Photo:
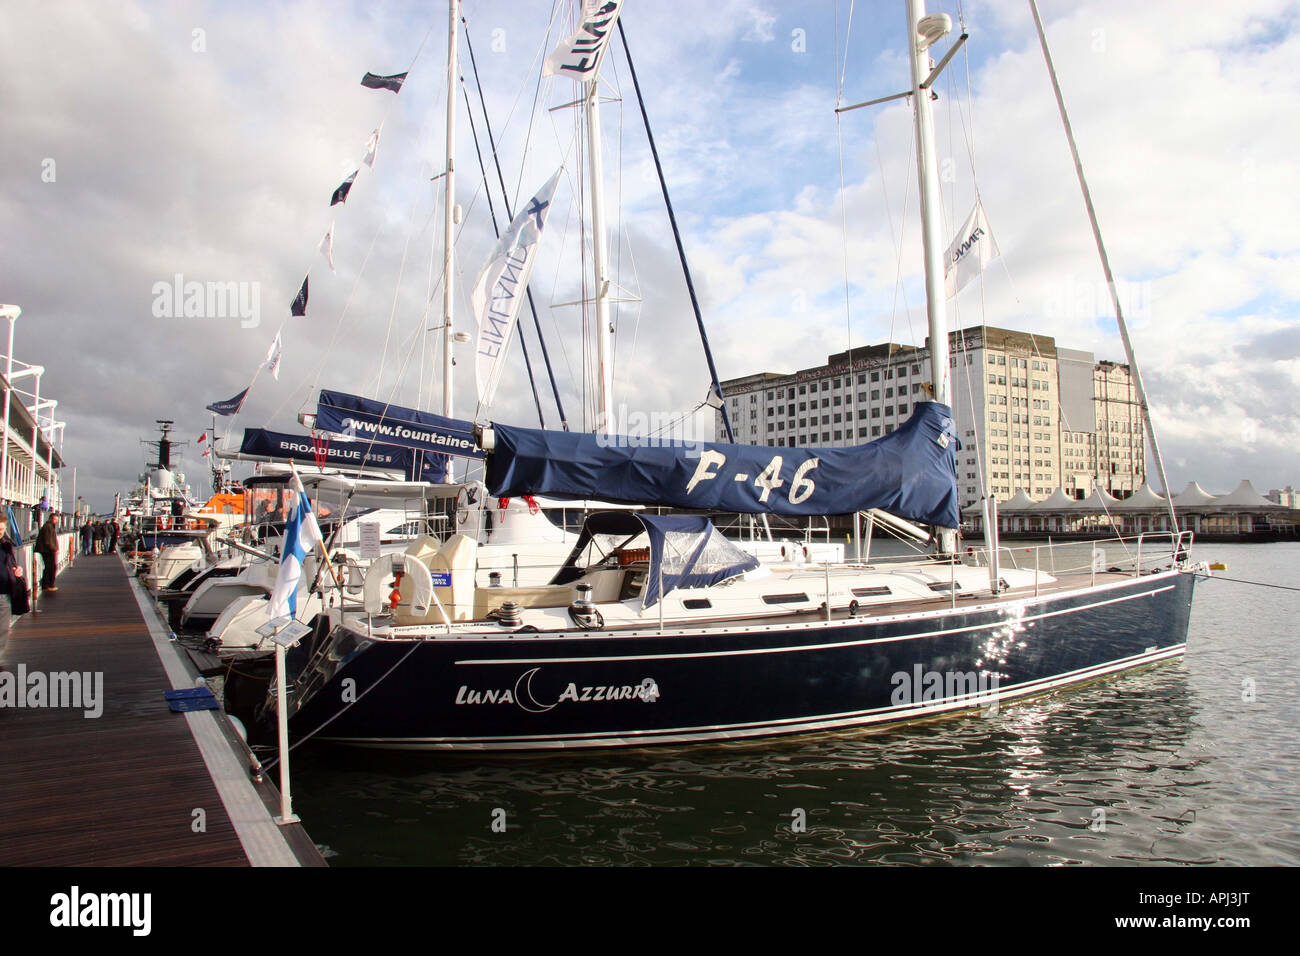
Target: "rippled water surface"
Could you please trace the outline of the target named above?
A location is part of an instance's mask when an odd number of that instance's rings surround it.
[[[995,718],[965,717],[891,730],[731,746],[558,756],[444,756],[319,748],[295,757],[295,808],[333,865],[561,865],[606,864],[701,865],[817,865],[846,863],[1111,864],[1300,864],[1300,669],[1296,662],[1300,593],[1212,580],[1198,584],[1186,659],[1001,711]],[[1226,576],[1300,587],[1300,544],[1200,546],[1199,559],[1228,561]]]

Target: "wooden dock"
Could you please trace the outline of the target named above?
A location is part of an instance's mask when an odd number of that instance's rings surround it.
[[[16,679],[21,666],[26,674],[102,673],[101,715],[89,718],[85,707],[0,707],[0,865],[121,866],[150,865],[244,866],[249,865],[325,865],[300,824],[277,827],[278,798],[270,781],[252,782],[247,751],[220,710],[172,713],[163,697],[166,690],[194,686],[195,671],[170,637],[142,588],[129,575],[117,555],[83,556],[58,578],[59,591],[41,596],[38,611],[13,622],[0,663]]]

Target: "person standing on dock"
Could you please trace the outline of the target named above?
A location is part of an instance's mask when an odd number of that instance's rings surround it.
[[[80,534],[82,550],[82,555],[89,556],[91,552],[92,530],[91,522],[87,519],[80,528]]]
[[[29,608],[26,583],[24,577],[17,547],[10,535],[9,520],[6,512],[0,511],[0,590],[7,596],[7,600],[0,600],[0,648],[3,648],[3,637],[8,631],[14,617],[26,612]]]
[[[116,553],[121,529],[116,517],[109,523],[110,543],[109,553]]]
[[[34,550],[36,554],[40,556],[43,562],[42,589],[48,592],[54,592],[58,590],[55,583],[58,545],[56,519],[51,512],[40,530]]]

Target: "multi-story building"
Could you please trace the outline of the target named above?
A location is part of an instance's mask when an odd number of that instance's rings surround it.
[[[54,419],[54,411],[59,403],[41,390],[44,366],[19,361],[12,356],[14,325],[22,310],[16,305],[0,305],[0,320],[8,320],[9,353],[0,355],[0,463],[0,505],[12,506],[19,521],[17,530],[24,538],[40,526],[45,510],[59,512],[64,505],[59,474],[65,463],[61,453],[62,433],[66,423]]]
[[[1269,500],[1284,507],[1292,509],[1300,509],[1300,492],[1297,492],[1292,486],[1288,485],[1285,489],[1272,489],[1264,496]]]
[[[954,415],[961,446],[957,452],[959,494],[964,504],[980,498],[982,470],[988,491],[1004,500],[1020,490],[1040,499],[1061,486],[1073,497],[1084,498],[1096,483],[1123,497],[1139,486],[1145,472],[1141,420],[1126,366],[1095,361],[1091,352],[1059,348],[1051,337],[981,326],[950,335]],[[723,382],[723,391],[738,443],[773,445],[840,447],[882,438],[910,416],[913,404],[931,397],[929,342],[922,348],[889,343],[858,348],[828,356],[827,364],[789,374],[761,373]],[[725,434],[719,414],[716,434],[721,441]]]

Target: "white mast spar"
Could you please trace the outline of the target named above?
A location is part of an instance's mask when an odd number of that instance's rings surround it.
[[[952,406],[946,307],[941,241],[941,204],[931,95],[927,81],[934,69],[928,49],[951,30],[951,19],[945,14],[926,15],[924,0],[907,0],[908,30],[920,192],[920,206],[931,361],[931,377],[934,401]],[[939,534],[939,547],[942,554],[955,551],[955,535],[950,529]]]
[[[447,79],[445,198],[443,283],[443,414],[450,418],[453,414],[453,351],[454,237],[456,218],[454,179],[454,167],[457,61],[457,23],[459,16],[459,0],[449,0],[449,31]]]
[[[597,340],[599,387],[596,430],[609,435],[613,429],[611,329],[609,315],[609,283],[606,260],[607,256],[604,214],[603,179],[598,75],[593,75],[585,84],[585,115],[586,119],[591,206],[592,246]]]

